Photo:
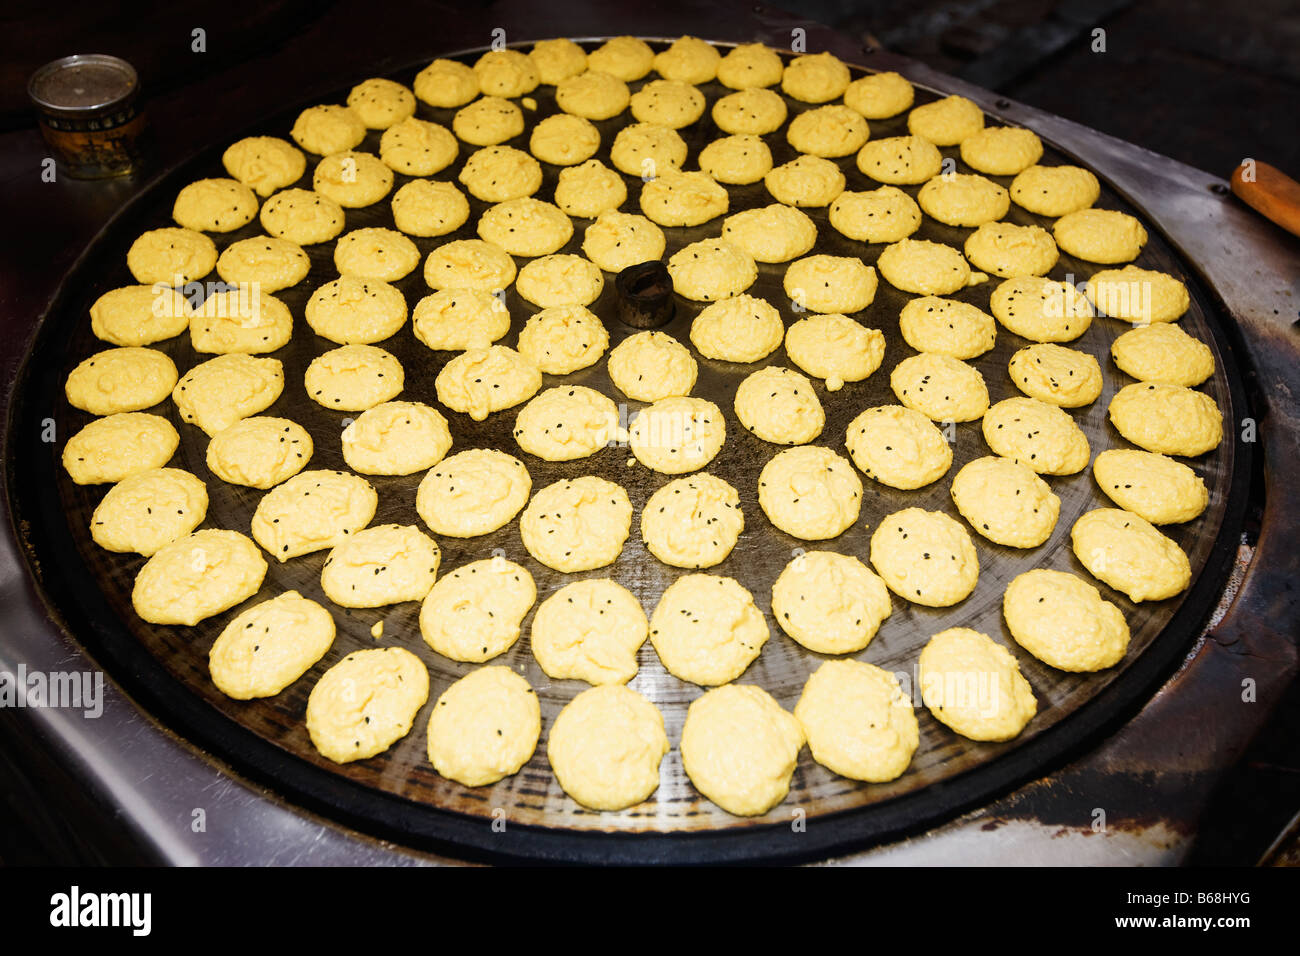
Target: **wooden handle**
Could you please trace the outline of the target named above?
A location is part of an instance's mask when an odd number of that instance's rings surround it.
[[[1235,168],[1231,177],[1231,189],[1241,200],[1281,227],[1300,237],[1300,183],[1269,164],[1253,160],[1246,160]]]

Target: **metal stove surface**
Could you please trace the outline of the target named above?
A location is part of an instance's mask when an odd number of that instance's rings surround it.
[[[588,829],[695,831],[788,822],[795,807],[817,817],[863,805],[905,813],[906,800],[978,768],[1008,764],[1015,751],[1030,752],[1064,721],[1094,730],[1116,711],[1113,698],[1104,715],[1082,706],[1124,676],[1124,668],[1092,678],[1056,675],[1020,653],[1022,665],[1040,697],[1040,713],[1022,740],[997,747],[961,741],[922,714],[923,744],[910,771],[891,786],[860,786],[834,777],[803,756],[790,799],[760,821],[736,821],[700,799],[685,780],[675,751],[664,762],[663,784],[652,806],[616,816],[584,812],[558,790],[540,753],[523,773],[478,796],[437,778],[424,760],[422,724],[387,756],[344,772],[369,787],[478,816],[504,806],[511,821],[573,832]],[[1077,567],[1068,553],[1068,527],[1082,510],[1105,503],[1085,475],[1051,480],[1064,505],[1053,541],[1027,556],[979,542],[982,572],[978,591],[955,610],[933,611],[895,604],[895,612],[862,657],[892,670],[909,671],[923,640],[940,627],[966,624],[1008,639],[1000,623],[1000,595],[1008,579],[1030,566]],[[138,562],[104,560],[82,532],[74,547],[103,583],[107,604],[172,675],[207,702],[283,748],[336,773],[311,750],[300,720],[310,675],[267,708],[233,705],[211,689],[202,664],[220,618],[203,637],[140,626],[129,609],[129,583]],[[711,468],[739,488],[749,525],[738,549],[716,572],[735,575],[750,587],[766,612],[769,585],[801,543],[772,530],[754,502],[757,471],[775,449],[750,436],[732,420],[727,446]],[[164,221],[176,187],[217,169],[212,151],[159,185],[106,235],[65,288],[64,333],[95,295],[125,279],[123,238]],[[818,387],[829,417],[822,443],[842,450],[844,425],[860,408],[893,401],[884,375],[908,351],[897,334],[896,314],[905,298],[883,285],[864,321],[883,329],[889,341],[885,366],[873,378],[830,395]],[[1212,307],[1182,262],[1154,233],[1140,263],[1191,278],[1195,304],[1184,325],[1216,348],[1220,371],[1207,387],[1233,422],[1240,402],[1228,377],[1232,368]],[[307,335],[285,349],[287,395],[267,412],[302,419],[318,439],[313,467],[341,466],[336,437],[342,419],[293,394],[305,363],[326,344]],[[1209,559],[1228,506],[1238,449],[1228,443],[1198,466],[1212,490],[1211,509],[1178,537],[1199,571]],[[1149,684],[1153,644],[1163,660],[1186,649],[1193,633],[1191,617],[1177,618],[1173,602],[1136,612],[1119,597],[1135,633],[1128,663],[1142,662]],[[769,619],[773,640],[742,681],[760,683],[790,707],[817,658],[788,641]],[[626,485],[636,505],[667,479],[625,464],[626,453],[615,448],[584,462],[547,467],[529,459],[536,487],[568,475],[596,472]],[[949,510],[946,480],[929,489],[906,494],[870,484],[860,524],[829,546],[861,555],[868,531],[882,515],[913,504]],[[586,576],[609,574],[639,593],[648,612],[673,573],[650,558],[634,533],[616,566]],[[662,706],[676,741],[685,704],[699,692],[665,674],[647,645],[635,686]],[[466,550],[444,540],[446,569],[499,547],[534,571],[541,599],[562,580],[524,554],[514,525]],[[388,610],[386,634],[426,657],[438,688],[469,669],[437,658],[418,641],[415,605]],[[408,328],[390,346],[407,367],[407,398],[426,397],[442,360],[415,342]],[[522,666],[544,702],[544,724],[581,685],[550,684],[531,659],[526,636],[504,660]],[[82,321],[66,358],[34,369],[32,395],[55,395],[68,368],[95,347]],[[257,498],[214,482],[210,522],[245,528]],[[697,392],[728,410],[734,387],[753,367],[735,369],[702,361]],[[477,426],[456,415],[457,448],[494,444],[510,449],[511,412]],[[413,521],[414,479],[378,479],[382,508],[375,521]],[[1019,342],[1003,331],[997,349],[979,360],[994,400],[1016,394],[1006,377],[1005,362]],[[272,570],[267,582],[317,595],[320,554]],[[1096,450],[1119,442],[1104,420],[1105,403],[1121,383],[1110,374],[1102,399],[1078,416]],[[372,646],[367,629],[378,614],[355,612],[340,621],[340,640],[318,670],[356,646]],[[61,482],[57,509],[67,508],[74,530],[99,497]],[[821,212],[818,251],[851,252],[873,262],[878,250],[844,240],[827,225]],[[298,314],[309,290],[332,276],[327,251],[317,249],[312,277],[284,298]],[[1126,326],[1100,319],[1078,344],[1105,361],[1108,344]],[[976,424],[959,426],[954,468],[986,452]],[[204,442],[187,433],[177,464],[208,477],[201,458]],[[781,303],[780,267],[764,267],[753,292]],[[769,201],[761,186],[732,188],[733,210]],[[669,251],[717,230],[717,223],[694,230],[669,230]],[[601,364],[567,379],[612,393]],[[615,342],[627,333],[612,318],[609,289],[594,309],[605,318]],[[965,234],[927,221],[920,236],[955,242]],[[679,301],[679,315],[668,331],[683,340],[695,307]],[[1096,268],[1064,259],[1053,273],[1086,277]],[[713,134],[706,115],[690,141],[693,155]],[[170,344],[183,369],[196,360],[184,342]],[[873,138],[901,131],[901,121],[873,123]],[[849,160],[845,165],[851,188],[871,188]],[[423,291],[418,274],[402,284],[412,303]],[[790,156],[779,137],[769,137],[777,163]],[[527,312],[512,294],[510,303],[517,330]],[[65,405],[59,404],[60,430],[77,424]],[[985,306],[989,285],[962,296]],[[1100,205],[1127,209],[1122,199],[1107,192]],[[349,228],[377,222],[349,213]],[[553,109],[543,90],[536,118]],[[873,828],[860,818],[856,833],[869,834]],[[613,133],[605,123],[603,159]],[[1016,208],[1013,221],[1036,221]],[[1170,641],[1170,619],[1182,629]],[[267,127],[283,134],[288,120]],[[768,361],[787,365],[780,350]]]

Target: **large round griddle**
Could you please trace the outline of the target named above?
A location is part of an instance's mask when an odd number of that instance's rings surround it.
[[[428,707],[450,683],[477,667],[444,659],[420,640],[417,603],[363,611],[334,608],[319,590],[324,551],[272,566],[254,603],[293,588],[330,606],[338,625],[338,639],[324,659],[280,696],[253,702],[230,701],[215,689],[207,673],[207,649],[240,607],[189,628],[148,625],[132,612],[129,590],[144,559],[101,551],[88,537],[89,516],[108,488],[75,486],[58,463],[63,442],[90,419],[66,403],[61,386],[75,364],[106,346],[91,335],[87,309],[104,291],[134,282],[125,265],[126,249],[141,231],[170,224],[171,202],[183,184],[223,174],[220,153],[233,139],[259,133],[285,136],[302,103],[253,128],[234,132],[164,176],[120,213],[87,250],[63,283],[24,366],[9,427],[16,451],[7,464],[15,517],[50,608],[109,670],[165,723],[236,768],[312,808],[388,838],[477,857],[643,861],[800,858],[918,828],[1041,771],[1127,715],[1186,652],[1224,578],[1245,505],[1249,450],[1228,426],[1222,446],[1191,464],[1210,489],[1210,506],[1197,521],[1164,529],[1187,551],[1195,575],[1188,591],[1173,600],[1137,605],[1102,585],[1129,622],[1133,639],[1124,662],[1100,674],[1072,675],[1047,668],[1013,643],[1000,614],[1006,584],[1023,571],[1042,566],[1087,575],[1068,548],[1074,519],[1091,508],[1112,506],[1085,473],[1047,480],[1062,500],[1060,519],[1049,542],[1031,551],[1003,548],[973,534],[982,569],[975,593],[952,609],[927,609],[900,601],[860,658],[896,673],[912,691],[918,652],[932,634],[949,626],[975,627],[1010,647],[1039,699],[1039,713],[1016,741],[990,745],[959,738],[918,706],[922,742],[908,771],[891,784],[860,784],[830,773],[802,751],[788,799],[761,818],[735,818],[701,797],[685,776],[677,747],[688,704],[703,691],[668,674],[647,642],[632,686],[660,706],[674,748],[661,764],[661,787],[648,803],[617,814],[586,811],[561,791],[545,758],[546,733],[560,708],[588,685],[548,679],[530,654],[527,617],[521,641],[492,663],[513,666],[537,689],[543,712],[543,738],[523,771],[491,787],[470,790],[436,775],[425,754]],[[825,659],[786,638],[770,615],[770,585],[798,551],[825,548],[866,558],[869,535],[884,515],[913,505],[957,515],[948,496],[952,477],[967,461],[990,453],[975,422],[957,425],[953,470],[928,488],[906,493],[866,480],[861,518],[832,542],[809,543],[775,530],[757,505],[757,474],[778,449],[740,427],[731,406],[737,384],[762,364],[792,366],[781,348],[757,366],[703,360],[694,394],[716,402],[727,415],[728,442],[708,470],[730,481],[740,492],[747,527],[731,557],[709,572],[732,576],[752,590],[772,637],[740,681],[760,685],[792,709],[808,675]],[[318,755],[302,721],[308,692],[323,672],[352,650],[379,645],[407,647],[427,662],[432,694],[410,734],[378,757],[340,767]],[[540,601],[570,580],[609,576],[634,591],[649,615],[665,587],[684,572],[658,563],[639,540],[640,507],[669,478],[628,463],[629,451],[615,447],[574,463],[546,463],[520,452],[511,435],[516,408],[477,423],[446,409],[458,449],[498,447],[525,459],[536,490],[562,478],[594,473],[626,486],[634,507],[633,532],[615,565],[580,575],[562,575],[534,561],[521,544],[517,521],[482,539],[441,539],[444,571],[498,552],[530,569]],[[285,364],[286,391],[265,414],[289,417],[309,428],[317,446],[309,468],[344,468],[338,436],[351,416],[326,410],[307,399],[301,380],[309,361],[334,345],[311,334],[301,315],[312,290],[335,277],[332,242],[308,248],[313,270],[305,282],[277,294],[295,314],[295,337],[275,355]],[[1182,327],[1214,349],[1218,371],[1202,388],[1217,401],[1229,426],[1244,414],[1244,393],[1216,311],[1192,273],[1139,209],[1104,185],[1099,205],[1142,218],[1152,238],[1137,263],[1184,279],[1193,300]],[[897,315],[909,297],[882,281],[874,304],[856,318],[883,331],[888,343],[883,366],[873,377],[831,393],[815,382],[828,422],[818,443],[844,453],[845,427],[865,407],[895,403],[887,372],[911,351],[898,332]],[[216,480],[204,464],[207,438],[165,403],[153,411],[171,419],[183,438],[173,463],[205,480],[211,498],[206,526],[245,531],[262,493]],[[1107,403],[1129,381],[1108,359],[1109,344],[1129,325],[1101,317],[1073,346],[1096,355],[1106,375],[1102,397],[1072,414],[1097,451],[1127,446],[1106,419]],[[381,345],[399,357],[407,373],[403,398],[437,404],[433,379],[454,353],[430,351],[416,340],[409,324]],[[420,476],[369,477],[381,498],[374,523],[420,523],[413,506]],[[997,347],[977,360],[994,401],[1020,394],[1010,382],[1006,362],[1026,342],[999,327]],[[844,239],[818,210],[807,210],[819,227],[818,252],[876,260],[883,247]],[[752,293],[776,303],[788,324],[796,319],[781,286],[784,265],[762,265]],[[544,382],[587,384],[637,412],[611,385],[603,359],[589,369]],[[612,275],[594,308],[616,344],[635,331],[618,322]],[[707,112],[685,131],[691,167],[703,145],[720,135]],[[393,225],[389,203],[347,212],[347,228]],[[717,220],[698,228],[667,229],[668,255],[692,241],[719,234]],[[772,202],[762,184],[729,188],[732,212]],[[414,240],[424,255],[446,240],[475,237],[474,223],[488,205],[471,198],[471,220],[452,236]],[[915,236],[961,246],[970,230],[946,227],[928,218]],[[552,87],[537,88],[520,149],[536,121],[556,111]],[[684,343],[699,305],[680,298],[668,332]],[[183,337],[159,344],[183,371],[203,360]],[[1050,275],[1080,281],[1102,268],[1064,256]],[[510,344],[535,309],[509,290]],[[632,119],[628,113],[598,125],[605,164],[616,132]],[[876,188],[849,157],[839,161],[851,190]],[[428,292],[419,269],[399,284],[411,307]],[[906,133],[906,116],[871,123],[873,139]],[[955,296],[986,309],[996,279]],[[765,137],[778,164],[796,155],[780,132]],[[418,115],[450,126],[453,112],[420,104]],[[539,198],[551,199],[559,170],[546,164]],[[214,238],[219,247],[260,232],[256,225]],[[1013,205],[1008,221],[1052,225]],[[579,252],[586,220],[575,220],[575,235],[563,252]],[[454,164],[432,178],[454,181],[471,147]],[[729,91],[715,82],[702,86],[710,105]],[[1073,161],[1047,143],[1045,165]],[[391,75],[409,85],[422,63]],[[640,181],[626,176],[633,212]],[[379,132],[358,148],[377,153]],[[381,619],[385,633],[377,643],[369,631]],[[918,105],[939,94],[918,88]],[[786,98],[792,115],[809,106]],[[943,149],[965,171],[955,148]],[[456,55],[471,63],[482,50]]]

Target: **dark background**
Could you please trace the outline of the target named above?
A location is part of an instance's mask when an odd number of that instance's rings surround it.
[[[513,27],[526,4],[373,0],[138,2],[6,0],[0,12],[0,186],[6,214],[45,225],[38,234],[0,230],[0,317],[39,315],[50,285],[25,279],[61,275],[106,218],[160,168],[288,103],[331,92],[364,75],[378,75],[456,46],[485,45],[491,26]],[[1300,1],[1279,0],[775,0],[775,5],[1020,100],[1224,177],[1244,158],[1253,156],[1300,177]],[[141,176],[104,183],[61,182],[51,190],[37,186],[43,147],[25,91],[28,75],[48,60],[80,51],[124,56],[138,68],[155,144],[155,167]],[[1300,805],[1300,691],[1294,689],[1271,725],[1227,782],[1205,822],[1195,860],[1202,862],[1252,862],[1260,858]],[[0,863],[45,863],[50,855],[17,821],[42,810],[55,767],[20,770],[0,752]],[[654,0],[545,0],[528,11],[532,23],[545,23],[547,8],[571,11],[627,4],[627,31],[654,35]],[[1274,851],[1273,860],[1300,862],[1295,820],[1290,835]],[[192,30],[205,30],[206,53],[192,52]],[[1091,52],[1095,29],[1105,30],[1106,53]]]

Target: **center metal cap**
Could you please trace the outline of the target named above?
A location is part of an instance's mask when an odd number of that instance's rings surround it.
[[[668,323],[674,317],[673,282],[663,261],[654,260],[629,266],[617,275],[615,282],[618,298],[619,317],[625,324],[642,329],[658,328]]]

